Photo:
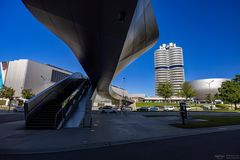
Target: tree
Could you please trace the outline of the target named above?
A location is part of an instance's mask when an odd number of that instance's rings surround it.
[[[216,93],[214,96],[215,101],[216,100],[220,100],[221,98],[219,94],[220,93]]]
[[[235,81],[236,80],[231,80],[233,81],[227,81],[222,83],[221,87],[218,89],[219,93],[219,96],[223,101],[228,102],[234,104],[235,108],[236,111],[237,107],[237,104],[240,103],[240,83]]]
[[[182,90],[178,90],[176,93],[176,95],[178,98],[182,97],[183,93],[182,94]]]
[[[2,92],[3,86],[0,90],[0,98],[3,98],[3,96]]]
[[[206,93],[206,98],[205,98],[210,104],[213,100],[213,97],[211,93],[207,94]]]
[[[195,95],[196,97],[196,91],[194,90],[189,82],[184,82],[182,85],[182,92],[181,92],[183,97],[187,98],[185,99],[188,100],[190,98],[194,97]]]
[[[112,99],[112,104],[115,105],[119,106],[120,102],[119,100],[112,98],[111,101]]]
[[[239,83],[240,83],[240,74],[234,76],[236,77],[232,80]]]
[[[169,98],[173,95],[173,91],[171,83],[167,82],[160,82],[158,85],[157,92],[158,96],[160,96],[164,98],[166,102],[167,98]]]
[[[1,97],[9,99],[9,101],[10,101],[8,105],[9,106],[8,113],[10,110],[10,106],[11,102],[13,99],[13,98],[15,91],[13,88],[9,87],[3,86],[1,90],[1,94],[0,92]]]
[[[34,95],[31,89],[23,89],[21,93],[22,93],[22,97],[25,99],[29,99],[33,97]]]

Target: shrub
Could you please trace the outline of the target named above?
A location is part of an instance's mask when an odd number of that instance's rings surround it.
[[[0,100],[0,105],[5,105],[6,104],[6,100]]]
[[[228,109],[230,107],[228,105],[224,104],[216,104],[216,107],[223,109]]]

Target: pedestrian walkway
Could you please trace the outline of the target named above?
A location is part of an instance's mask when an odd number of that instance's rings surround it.
[[[240,129],[240,125],[230,126],[195,129],[186,129],[176,128],[168,125],[180,120],[176,113],[167,113],[163,116],[151,118],[143,116],[143,113],[113,114],[102,114],[96,111],[93,115],[93,128],[78,128],[55,130],[25,130],[24,125],[24,121],[19,121],[0,124],[1,131],[0,134],[0,154],[21,154],[40,153],[55,152],[76,150],[86,148],[92,148],[136,142],[170,138],[184,136],[215,132]]]

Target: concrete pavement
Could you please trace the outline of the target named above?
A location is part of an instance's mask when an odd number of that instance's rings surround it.
[[[142,113],[133,113],[131,112],[127,114],[102,114],[96,111],[93,115],[93,128],[80,128],[56,130],[24,130],[24,121],[19,121],[0,124],[1,131],[0,134],[0,154],[20,154],[41,153],[65,151],[69,151],[88,148],[92,148],[116,145],[135,142],[144,141],[166,139],[177,137],[207,133],[211,133],[215,132],[240,129],[240,125],[230,126],[195,129],[186,129],[176,128],[168,125],[174,123],[179,122],[178,112]],[[204,114],[223,115],[239,115],[239,113],[206,113]],[[158,114],[163,116],[151,118],[142,116],[148,114]],[[200,114],[194,112],[190,114]]]
[[[7,160],[18,160],[22,159],[27,160],[67,160],[65,159],[72,160],[78,159],[91,160],[99,159],[110,160],[129,160],[127,159],[136,160],[190,160],[240,160],[240,149],[239,151],[240,142],[239,137],[240,133],[240,129],[235,131],[229,131],[212,133],[181,137],[176,138],[135,143],[104,147],[78,150],[66,152],[60,152],[44,154],[37,154],[5,155],[0,155],[0,159]]]

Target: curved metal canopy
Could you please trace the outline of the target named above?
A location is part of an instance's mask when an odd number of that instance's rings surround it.
[[[69,46],[83,67],[90,79],[92,83],[96,88],[98,93],[102,96],[108,97],[110,93],[113,97],[118,98],[119,95],[115,94],[111,89],[110,85],[113,78],[125,67],[146,51],[149,48],[157,41],[159,35],[157,25],[150,0],[22,0],[26,6],[35,17]]]

